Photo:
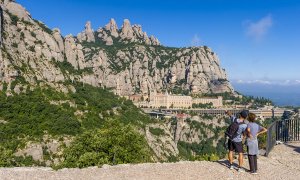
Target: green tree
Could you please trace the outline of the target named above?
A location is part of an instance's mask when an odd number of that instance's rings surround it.
[[[96,130],[88,131],[77,137],[73,142],[69,148],[65,149],[64,154],[64,162],[58,167],[79,167],[81,168],[91,166],[101,166],[104,164],[113,164],[136,163],[142,163],[151,161],[151,152],[149,147],[146,141],[143,136],[136,131],[134,129],[131,125],[124,125],[117,120],[115,118],[114,120],[110,120],[101,128]]]

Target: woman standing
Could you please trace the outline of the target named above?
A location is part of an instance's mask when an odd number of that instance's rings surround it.
[[[255,122],[256,118],[256,115],[253,113],[249,113],[249,114],[248,118],[249,122],[247,126],[246,133],[247,131],[247,141],[248,157],[250,169],[250,172],[253,174],[257,174],[257,154],[259,153],[257,136],[263,133],[267,132],[267,129],[259,125]]]

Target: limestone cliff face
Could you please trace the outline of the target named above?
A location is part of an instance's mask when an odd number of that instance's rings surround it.
[[[206,141],[210,141],[206,146],[209,144],[214,147],[220,146],[220,142],[223,142],[220,133],[229,125],[225,123],[225,117],[220,115],[220,116],[213,117],[210,119],[206,119],[200,116],[194,116],[188,119],[181,119],[166,121],[162,124],[157,123],[148,125],[146,128],[146,138],[150,147],[151,147],[156,156],[166,161],[169,157],[173,156],[177,157],[180,153],[180,143],[193,144],[198,144],[203,143]],[[156,135],[154,130],[151,133],[151,128],[164,132]]]
[[[33,87],[41,83],[55,87],[59,90],[62,90],[66,88],[61,87],[60,83],[67,80],[61,69],[57,66],[57,62],[63,62],[65,54],[64,49],[64,40],[60,34],[59,28],[52,31],[44,24],[31,18],[30,14],[20,5],[11,1],[4,1],[1,5],[3,12],[2,29],[1,33],[2,37],[1,51],[2,59],[0,62],[0,84],[8,87],[6,89],[8,94],[12,91],[19,93],[20,86],[26,87],[29,85]],[[17,85],[11,86],[12,82]]]
[[[11,83],[17,80],[20,85],[25,84],[30,86],[34,86],[42,83],[58,89],[58,90],[69,91],[64,82],[77,81],[90,84],[94,86],[108,87],[113,89],[121,95],[130,95],[136,93],[148,94],[151,91],[161,91],[177,89],[194,93],[212,93],[233,92],[233,89],[228,80],[225,70],[221,68],[219,59],[216,54],[208,47],[171,48],[162,46],[158,40],[153,36],[148,37],[147,33],[142,31],[141,25],[131,25],[130,21],[125,19],[120,29],[114,19],[111,19],[105,27],[100,27],[97,31],[93,31],[91,22],[87,22],[83,31],[76,36],[70,35],[62,37],[58,28],[51,30],[44,24],[31,18],[30,14],[20,5],[11,1],[6,0],[0,2],[3,12],[1,18],[1,30],[0,77],[0,89],[5,83],[8,91],[12,90]]]

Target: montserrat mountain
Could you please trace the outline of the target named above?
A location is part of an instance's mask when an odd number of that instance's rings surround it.
[[[200,47],[176,48],[163,46],[156,37],[147,35],[140,25],[131,25],[129,20],[125,19],[120,29],[114,19],[110,20],[108,24],[93,31],[91,22],[87,22],[83,30],[75,36],[73,35],[62,36],[58,28],[51,30],[43,23],[32,18],[25,8],[15,2],[8,0],[1,0],[1,17],[0,41],[1,45],[0,62],[0,90],[5,89],[7,94],[20,93],[29,87],[33,88],[37,86],[49,86],[59,91],[66,92],[74,91],[72,83],[77,82],[89,84],[93,86],[110,88],[115,92],[122,96],[134,94],[147,94],[151,91],[162,92],[176,88],[191,93],[214,93],[233,92],[233,89],[227,78],[225,70],[221,68],[217,55],[207,46]]]
[[[142,140],[137,138],[132,140],[122,139],[128,132],[124,128],[119,138],[120,143],[140,145],[140,150],[155,161],[161,160],[165,161],[184,158],[189,159],[196,154],[208,154],[213,150],[212,146],[221,148],[221,139],[219,135],[225,123],[222,117],[209,117],[209,121],[203,117],[192,117],[187,120],[167,120],[163,123],[152,119],[138,108],[129,100],[119,97],[135,94],[149,95],[150,92],[170,92],[178,94],[188,94],[235,93],[227,78],[225,70],[221,68],[217,55],[208,46],[198,47],[177,48],[163,46],[156,37],[147,35],[140,25],[132,25],[126,18],[120,28],[114,19],[110,20],[107,25],[94,30],[90,21],[85,24],[82,31],[75,35],[69,35],[63,36],[58,28],[50,29],[43,23],[32,18],[29,12],[19,4],[10,0],[0,0],[0,107],[0,129],[2,133],[0,141],[0,161],[9,159],[10,163],[3,166],[22,166],[29,163],[27,157],[32,156],[31,164],[38,165],[40,161],[48,166],[63,163],[62,167],[79,167],[73,164],[76,160],[83,162],[82,167],[91,166],[100,164],[89,164],[94,157],[109,158],[107,161],[96,161],[100,163],[115,163],[115,155],[109,151],[115,148],[107,148],[102,152],[110,152],[104,155],[97,149],[91,153],[89,147],[78,154],[77,145],[90,139],[81,140],[92,130],[99,128],[105,128],[114,133],[116,129],[104,123],[122,123],[118,128],[130,126],[142,136]],[[138,154],[135,149],[127,152],[133,156],[127,163],[150,162],[141,155],[141,161],[133,161]],[[104,143],[116,142],[102,138]]]

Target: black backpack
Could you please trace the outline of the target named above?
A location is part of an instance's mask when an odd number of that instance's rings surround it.
[[[243,122],[239,123],[237,122],[237,118],[235,118],[233,123],[231,123],[227,129],[226,128],[225,134],[230,140],[235,139],[233,138],[237,137],[238,134],[237,134],[239,127],[240,124],[243,124]]]

